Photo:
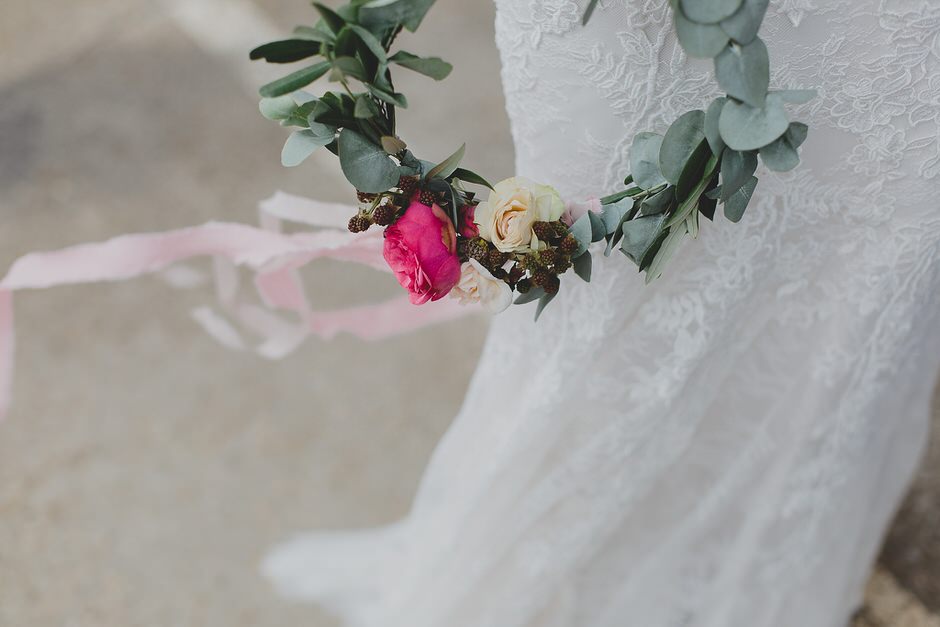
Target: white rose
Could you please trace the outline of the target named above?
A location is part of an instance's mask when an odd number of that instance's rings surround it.
[[[488,270],[475,260],[471,259],[461,265],[461,277],[458,283],[451,291],[451,295],[459,300],[461,304],[479,303],[492,314],[500,313],[512,303],[512,292],[510,288],[505,282],[495,278]]]
[[[528,250],[537,250],[544,247],[533,231],[533,224],[540,221],[549,222],[559,220],[565,209],[565,205],[558,193],[550,186],[539,184],[522,177],[513,177],[505,180],[497,184],[486,202],[482,202],[475,209],[474,220],[479,228],[480,236],[491,243],[501,252],[524,252]]]

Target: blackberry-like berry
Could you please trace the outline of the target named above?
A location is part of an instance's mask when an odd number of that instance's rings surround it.
[[[532,280],[534,284],[545,289],[548,284],[551,283],[552,278],[558,278],[552,273],[545,269],[540,269],[535,271],[532,277]]]
[[[418,178],[407,176],[402,176],[399,181],[398,186],[402,193],[404,195],[410,199],[411,197],[417,189],[418,183]]]
[[[546,249],[539,252],[539,259],[540,263],[549,266],[554,265],[558,259],[558,255],[556,249]]]
[[[541,287],[545,290],[546,293],[550,295],[557,294],[560,288],[560,281],[557,276],[552,274]]]
[[[376,198],[376,194],[363,192],[357,190],[357,198],[359,202],[366,203],[372,202]]]
[[[371,222],[365,215],[358,214],[349,219],[348,230],[353,233],[357,233],[365,231],[371,226]]]
[[[419,197],[419,202],[425,205],[430,206],[434,205],[439,199],[438,195],[435,193],[425,189],[420,192]]]
[[[469,241],[467,245],[467,253],[468,257],[476,260],[481,263],[484,263],[487,257],[489,250],[486,241],[478,237]]]
[[[516,285],[516,289],[519,293],[524,294],[530,291],[532,287],[532,283],[531,279],[527,278],[522,278]]]
[[[560,256],[554,265],[554,270],[556,274],[562,274],[568,271],[572,267],[572,263],[570,257],[558,255]]]
[[[514,264],[510,269],[508,276],[510,283],[514,284],[519,282],[525,275],[525,271],[516,264]]]
[[[548,241],[555,238],[555,230],[551,223],[539,221],[541,222],[535,222],[533,226],[533,230],[536,236],[542,241]]]
[[[575,252],[579,248],[579,244],[577,239],[573,236],[569,234],[561,241],[560,246],[561,251],[566,254],[571,254]]]
[[[372,221],[376,224],[382,226],[387,226],[393,222],[395,217],[395,211],[393,206],[387,204],[383,204],[375,208],[372,215]]]
[[[507,256],[503,253],[494,249],[488,252],[485,265],[494,270],[500,268],[507,260]]]

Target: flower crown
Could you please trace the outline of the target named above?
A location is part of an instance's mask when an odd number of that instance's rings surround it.
[[[632,174],[623,181],[626,189],[598,199],[566,203],[552,187],[517,176],[492,185],[475,172],[460,167],[466,146],[437,164],[417,158],[396,132],[396,112],[407,107],[407,98],[395,90],[391,68],[397,65],[442,81],[453,67],[437,57],[423,58],[402,50],[390,53],[401,28],[416,31],[435,0],[354,0],[334,10],[314,1],[320,19],[313,27],[297,26],[292,37],[255,48],[249,58],[284,64],[312,58],[317,62],[261,87],[261,114],[295,129],[281,151],[284,166],[297,166],[321,147],[338,156],[343,173],[358,193],[359,211],[349,219],[348,230],[361,233],[374,225],[385,228],[383,256],[415,305],[452,295],[466,303],[477,302],[496,313],[511,305],[538,301],[536,319],[560,290],[560,276],[570,270],[590,282],[592,265],[591,243],[606,241],[605,256],[617,249],[646,273],[647,284],[658,277],[686,237],[697,238],[701,216],[712,221],[719,202],[727,220],[740,221],[756,188],[758,157],[770,170],[787,171],[799,165],[798,149],[809,132],[805,124],[789,121],[784,105],[807,103],[816,93],[810,90],[769,91],[769,54],[758,33],[770,0],[670,0],[678,42],[690,57],[714,59],[715,76],[727,96],[717,98],[704,109],[683,113],[663,135],[644,131],[633,138],[630,159]],[[299,90],[324,76],[342,89],[316,97]],[[489,187],[489,196],[481,202],[467,186]],[[583,21],[586,25],[599,0],[589,0]]]

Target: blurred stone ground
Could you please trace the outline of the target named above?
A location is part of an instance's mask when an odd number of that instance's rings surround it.
[[[404,514],[429,454],[458,408],[485,334],[485,321],[475,318],[372,345],[343,338],[328,342],[311,341],[286,360],[272,363],[219,347],[197,328],[186,312],[210,301],[207,291],[178,292],[153,277],[129,283],[58,289],[17,296],[18,364],[13,411],[0,430],[0,627],[334,625],[316,610],[278,601],[256,573],[264,549],[298,529],[377,525]],[[0,12],[0,269],[26,251],[106,238],[123,232],[172,228],[218,218],[254,222],[256,202],[278,189],[333,200],[349,200],[336,164],[321,155],[297,170],[282,169],[277,160],[285,134],[257,114],[253,88],[281,69],[249,65],[245,52],[268,37],[313,17],[309,5],[295,0],[45,0],[5,0]],[[423,156],[444,157],[467,137],[470,158],[495,179],[512,173],[512,153],[498,77],[490,3],[441,0],[425,30],[434,40],[409,39],[410,50],[442,54],[457,65],[448,87],[413,99],[403,132]],[[871,581],[870,606],[859,618],[862,627],[938,625],[911,593],[940,610],[940,443],[935,443],[933,457],[890,537],[882,571]],[[322,264],[311,272],[311,281],[331,286],[319,299],[326,306],[393,291],[387,277],[337,264]],[[408,94],[418,94],[426,79],[412,75],[402,81]]]

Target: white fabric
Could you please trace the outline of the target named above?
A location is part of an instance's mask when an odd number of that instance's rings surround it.
[[[719,218],[679,252],[662,279],[647,288],[629,263],[617,256],[598,262],[590,286],[572,278],[536,326],[530,308],[513,308],[496,319],[463,409],[435,453],[409,517],[384,531],[302,537],[272,553],[264,568],[287,595],[320,601],[361,627],[843,627],[856,607],[880,539],[921,453],[940,354],[940,4],[934,0],[773,0],[762,34],[771,49],[774,86],[819,88],[821,97],[796,111],[812,127],[800,169],[780,177],[760,170],[760,191],[739,226]],[[689,63],[674,42],[665,0],[604,0],[587,29],[578,24],[585,0],[498,0],[498,40],[504,63],[504,81],[521,174],[554,185],[570,199],[615,190],[628,169],[629,140],[639,130],[663,130],[681,111],[706,105],[717,91],[708,64]]]

